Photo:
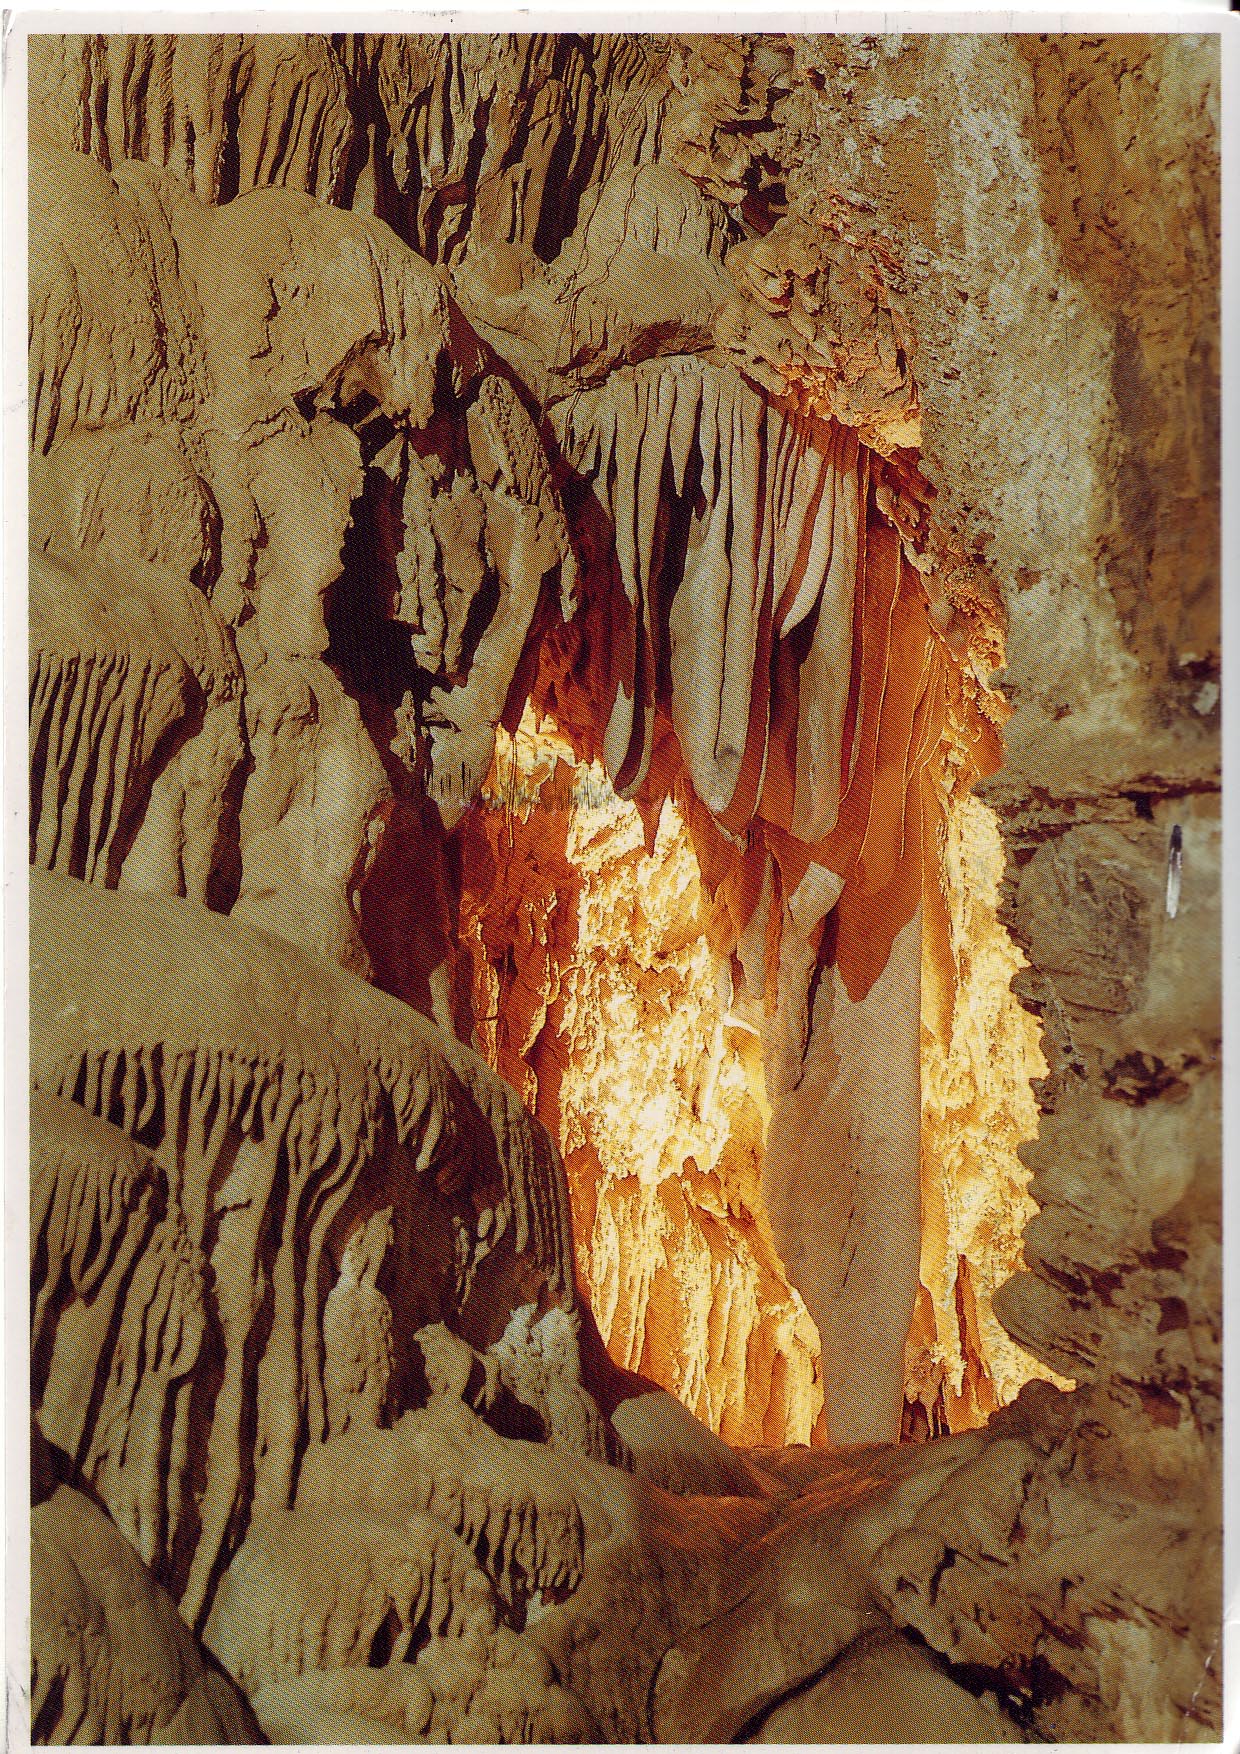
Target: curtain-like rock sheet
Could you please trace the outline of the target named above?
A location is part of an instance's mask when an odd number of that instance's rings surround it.
[[[670,713],[695,792],[727,832],[740,833],[759,811],[770,755],[772,799],[790,780],[791,794],[772,803],[798,837],[816,839],[832,827],[838,808],[851,668],[863,478],[856,440],[845,430],[774,404],[734,374],[693,358],[676,358],[613,374],[604,388],[572,396],[552,410],[565,452],[593,490],[614,534],[616,565],[630,624],[611,626],[612,649],[598,709],[605,725],[602,756],[621,796],[640,789],[648,771],[660,680],[670,696]],[[770,749],[774,718],[785,737],[792,722],[792,748]]]
[[[157,36],[49,35],[35,75],[47,113],[42,125],[76,152],[89,155],[109,169],[125,160],[140,158],[176,171],[204,202],[218,202],[250,188],[285,185],[308,190],[326,202],[339,193],[355,134],[345,71],[323,38],[287,35],[215,36],[187,33]]]
[[[206,203],[219,204],[257,187],[304,189],[319,201],[380,215],[430,261],[458,260],[473,234],[543,251],[568,232],[579,201],[615,160],[650,159],[658,139],[658,123],[639,94],[659,105],[659,57],[635,37],[537,33],[507,38],[389,33],[338,38],[288,34],[111,36],[92,33],[45,37],[34,53],[32,126],[39,134],[110,169],[129,158],[170,168]],[[630,101],[614,114],[614,88],[630,90]]]
[[[667,773],[650,776],[659,707],[673,727],[694,797],[754,875],[734,879],[738,931],[747,924],[763,846],[775,857],[796,920],[810,932],[842,893],[839,956],[854,999],[873,983],[920,890],[924,772],[938,745],[945,718],[948,647],[935,633],[922,574],[905,562],[901,538],[869,501],[869,455],[844,427],[803,416],[708,362],[682,356],[615,373],[603,389],[568,396],[551,409],[564,450],[588,486],[615,561],[592,586],[597,607],[583,657],[586,677],[552,676],[548,697],[567,723],[592,722],[606,768],[622,797],[651,790]]]

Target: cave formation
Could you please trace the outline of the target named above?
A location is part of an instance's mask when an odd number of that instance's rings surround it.
[[[1209,1740],[1220,1727],[1218,42],[1194,37],[345,35],[30,37],[30,572],[32,1733],[38,1741],[832,1741]]]

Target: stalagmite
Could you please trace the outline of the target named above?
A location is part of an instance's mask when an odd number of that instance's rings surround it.
[[[833,1442],[891,1442],[899,1430],[904,1392],[904,1350],[917,1292],[919,1259],[920,1009],[921,919],[917,914],[898,935],[883,973],[863,999],[851,1001],[835,967],[827,966],[816,986],[809,1037],[795,1083],[775,1110],[763,1177],[771,1220],[791,1277],[801,1290],[822,1336],[827,1429]],[[868,1360],[864,1374],[855,1368],[858,1355]]]

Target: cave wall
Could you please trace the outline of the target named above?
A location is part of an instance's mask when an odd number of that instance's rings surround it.
[[[1199,37],[576,37],[48,37],[31,39],[31,805],[39,1127],[33,1243],[41,1510],[95,1495],[151,1580],[141,1638],[158,1641],[171,1598],[272,1732],[497,1740],[846,1734],[857,1697],[885,1689],[969,1739],[1205,1737],[1218,1722],[1219,1159],[1217,42]],[[35,1667],[41,1733],[155,1735],[182,1714],[241,1733],[247,1707],[183,1640],[168,1685],[87,1661],[111,1569],[78,1581],[45,1541],[48,1613],[77,1629]],[[959,1434],[841,1458],[788,1441],[888,1440]],[[748,1456],[729,1451],[653,1385],[671,1388]],[[603,830],[573,790],[601,787]]]
[[[1219,963],[1219,676],[1217,39],[1190,37],[1044,37],[821,40],[805,49],[850,115],[864,116],[879,150],[862,151],[860,129],[821,129],[805,177],[889,263],[916,341],[923,470],[936,485],[936,527],[983,563],[1006,605],[1004,766],[979,789],[998,819],[1006,852],[1002,914],[1029,963],[1014,984],[1043,1029],[1038,1138],[1020,1148],[1040,1211],[1025,1234],[1026,1268],[998,1294],[997,1315],[1022,1344],[1080,1385],[1050,1456],[1020,1472],[1011,1534],[932,1539],[951,1570],[908,1588],[916,1625],[944,1630],[960,1652],[1013,1643],[1072,1681],[1043,1717],[1065,1738],[1088,1733],[1079,1677],[1123,1736],[1178,1737],[1210,1711],[1218,1680],[1219,1551],[1219,1321],[1221,1090]],[[996,1578],[1034,1564],[1025,1535],[1034,1506],[1055,1525],[1058,1482],[1082,1481],[1104,1561],[1096,1578],[1071,1587],[1048,1624],[983,1632]],[[1128,1694],[1121,1668],[1153,1663],[1169,1628],[1189,1630],[1181,1679],[1156,1700]],[[1174,1589],[1149,1588],[1171,1541],[1187,1553]],[[1114,1655],[1094,1656],[1099,1614],[1114,1631]],[[1168,902],[1172,864],[1180,867],[1176,910]]]

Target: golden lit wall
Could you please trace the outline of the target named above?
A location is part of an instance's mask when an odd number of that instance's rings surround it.
[[[954,965],[953,999],[937,1029],[922,1019],[922,1212],[921,1289],[906,1356],[906,1433],[920,1435],[981,1424],[990,1412],[1013,1399],[1024,1382],[1035,1376],[1061,1381],[1012,1340],[992,1313],[992,1293],[1022,1265],[1022,1231],[1036,1209],[1027,1189],[1030,1174],[1017,1155],[1019,1145],[1037,1135],[1037,1107],[1030,1081],[1045,1074],[1038,1023],[1009,990],[1012,977],[1026,963],[996,915],[1004,858],[996,816],[981,801],[964,791],[946,800],[942,857],[949,941]]]
[[[815,1326],[782,1272],[762,1209],[760,1171],[767,1115],[758,1035],[732,1015],[729,962],[708,941],[708,902],[687,830],[671,798],[647,830],[637,805],[617,799],[598,764],[577,763],[569,744],[529,709],[514,739],[501,734],[478,837],[468,840],[463,935],[474,954],[479,1046],[558,1137],[572,1188],[579,1270],[611,1356],[670,1389],[727,1441],[752,1444],[808,1441],[821,1404]]]
[[[599,764],[583,762],[553,722],[528,707],[515,737],[501,732],[482,810],[465,836],[463,936],[472,953],[478,1046],[557,1135],[572,1187],[579,1271],[612,1357],[667,1387],[730,1442],[808,1442],[821,1406],[817,1329],[781,1267],[764,1213],[760,1171],[768,1120],[759,1033],[733,1011],[729,959],[711,948],[711,908],[688,831],[672,797],[652,816],[616,797]],[[1042,1072],[1037,1025],[1007,989],[1021,958],[995,914],[1003,858],[993,813],[964,791],[946,796],[940,859],[952,967],[950,1004],[923,1025],[923,1226],[921,1288],[906,1357],[906,1436],[975,1425],[1044,1368],[1015,1345],[992,1314],[991,1294],[1021,1263],[1021,1231],[1033,1210],[1016,1147],[1037,1131],[1031,1080]]]

